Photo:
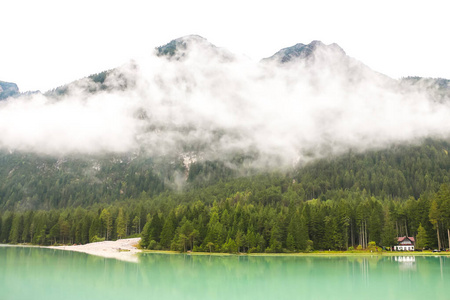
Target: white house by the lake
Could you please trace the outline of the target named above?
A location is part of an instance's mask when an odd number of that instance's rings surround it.
[[[398,245],[394,246],[394,250],[397,251],[414,251],[414,245],[415,241],[414,237],[408,237],[404,236],[406,237],[399,237],[398,240]]]

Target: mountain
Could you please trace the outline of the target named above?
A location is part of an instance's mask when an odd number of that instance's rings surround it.
[[[48,92],[39,97],[15,98],[0,104],[0,243],[30,243],[44,245],[59,243],[84,243],[141,234],[144,249],[222,252],[291,252],[329,249],[344,250],[354,247],[366,248],[370,242],[387,247],[394,245],[397,236],[416,236],[421,226],[425,230],[427,247],[441,248],[449,242],[450,217],[450,141],[447,123],[450,113],[447,101],[449,80],[409,77],[398,81],[378,73],[345,53],[337,44],[326,45],[318,41],[284,48],[255,66],[212,44],[202,37],[193,35],[176,39],[156,49],[150,66],[132,62],[114,69],[91,75]]]
[[[132,76],[137,69],[137,65],[132,61],[129,62],[120,67],[113,69],[90,75],[86,77],[48,91],[43,95],[53,98],[59,98],[74,92],[80,93],[81,92],[87,94],[95,94],[101,92],[123,91],[135,87],[135,78]]]
[[[397,89],[398,83],[397,81],[385,75],[373,70],[361,62],[347,55],[345,51],[336,43],[327,45],[317,40],[307,44],[300,43],[293,46],[281,49],[273,55],[260,61],[264,64],[274,64],[286,69],[297,68],[305,69],[308,76],[315,81],[331,81],[336,80],[347,86],[354,85],[354,87],[368,85],[366,84],[379,86],[385,89]]]
[[[95,94],[101,92],[124,91],[135,88],[137,77],[139,73],[139,66],[133,61],[131,61],[117,68],[96,73],[67,84],[45,92],[46,97],[59,98],[74,92],[77,93]],[[186,59],[188,54],[197,51],[201,51],[201,55],[206,59],[216,59],[223,62],[232,61],[234,56],[226,49],[216,47],[204,38],[197,35],[189,35],[175,39],[164,45],[155,48],[155,52],[157,56],[171,60],[181,60]]]
[[[194,44],[201,44],[207,48],[215,48],[215,46],[210,43],[204,38],[200,36],[196,35],[190,35],[175,39],[164,45],[156,48],[156,52],[158,56],[174,57],[175,56],[179,58],[184,56],[187,50]]]
[[[234,60],[234,55],[226,49],[217,47],[211,43],[206,39],[198,35],[189,35],[183,37],[177,38],[162,46],[155,48],[156,54],[158,56],[163,57],[174,60],[182,60],[187,58],[189,54],[198,51],[200,55],[205,56],[209,59],[219,60],[223,62],[230,61]]]
[[[9,97],[13,97],[19,95],[19,90],[18,86],[14,83],[0,81],[0,101]]]
[[[442,78],[428,78],[413,76],[400,79],[400,83],[404,88],[409,89],[413,89],[419,92],[422,91],[426,91],[430,98],[437,102],[443,103],[445,102],[450,103],[450,80]]]
[[[242,177],[281,171],[289,178],[295,177],[295,173],[299,172],[298,180],[304,182],[306,193],[312,198],[319,197],[332,190],[361,187],[376,195],[388,194],[394,197],[420,196],[424,191],[434,191],[446,178],[446,156],[442,154],[449,150],[445,139],[440,139],[418,146],[414,143],[408,147],[410,141],[386,144],[370,157],[360,157],[355,163],[358,167],[348,174],[331,177],[316,173],[310,165],[319,166],[327,174],[335,173],[335,168],[345,171],[344,166],[334,163],[354,149],[351,145],[334,145],[333,134],[326,130],[323,136],[312,136],[312,147],[303,148],[299,151],[305,160],[286,163],[287,159],[280,152],[281,146],[272,151],[270,141],[277,135],[258,137],[254,142],[252,134],[259,131],[268,123],[269,133],[273,125],[264,118],[262,123],[243,123],[251,129],[233,127],[233,121],[226,127],[212,126],[209,119],[188,118],[194,112],[193,107],[183,105],[195,101],[196,94],[190,98],[192,89],[205,83],[189,75],[192,65],[177,69],[172,78],[166,81],[164,71],[153,84],[165,92],[160,103],[152,99],[157,93],[146,94],[137,88],[149,105],[163,104],[156,113],[139,103],[133,115],[143,129],[135,139],[144,143],[126,153],[58,154],[37,154],[32,151],[19,151],[3,146],[4,150],[0,152],[0,209],[34,209],[92,205],[101,202],[111,202],[119,199],[136,198],[143,192],[151,196],[170,191],[180,191],[198,188]],[[260,62],[262,66],[273,65],[292,77],[290,87],[297,80],[308,79],[307,83],[322,89],[329,83],[345,83],[348,95],[356,87],[364,91],[376,85],[394,87],[401,83],[406,90],[411,86],[439,86],[439,96],[445,98],[449,87],[447,79],[432,80],[410,77],[398,82],[372,70],[360,62],[346,55],[345,51],[336,44],[326,45],[318,40],[307,44],[298,44],[281,50]],[[196,66],[209,77],[219,74],[212,87],[218,87],[221,81],[231,81],[218,70],[228,62],[236,60],[235,56],[225,49],[219,48],[196,34],[176,39],[155,49],[156,56],[164,60],[164,67],[175,65],[190,59],[205,65]],[[140,74],[140,66],[133,61],[120,67],[91,75],[45,93],[47,97],[64,101],[64,96],[72,94],[83,97],[99,93],[125,92],[123,100],[127,101],[136,94],[126,94],[137,86]],[[363,175],[364,183],[353,177],[357,174],[370,174],[377,167],[380,155],[397,159],[390,163],[392,170],[388,173],[397,178],[400,186],[397,191],[390,187],[388,192],[384,182],[377,183],[377,187]],[[232,115],[244,120],[254,112],[252,108],[245,110],[245,104],[237,93],[240,81],[232,81],[231,98],[219,98],[230,91],[220,91],[207,97],[217,97],[225,103],[237,102]],[[395,165],[399,161],[408,161],[408,152],[414,150],[414,157],[427,157],[429,144],[440,154],[440,162],[432,167],[417,164]],[[342,111],[331,112],[327,106],[314,125],[320,127],[338,119]],[[18,93],[17,85],[0,82],[3,90]],[[404,146],[402,152],[387,150],[391,144]],[[264,154],[255,142],[261,143],[271,151]],[[429,185],[422,184],[425,176],[434,178]],[[174,96],[182,99],[180,107],[174,106]],[[428,173],[422,173],[417,170],[416,165],[422,166]],[[384,180],[384,169],[375,173]],[[181,114],[183,122],[170,118]],[[217,111],[214,119],[219,119],[223,112]],[[330,151],[331,147],[342,148],[336,152]],[[181,90],[169,90],[172,84]],[[412,168],[419,172],[417,176],[411,173]],[[170,141],[164,137],[177,137]],[[290,127],[287,133],[296,131]],[[355,147],[356,153],[363,152]],[[207,70],[211,64],[215,68]],[[314,143],[322,139],[326,142]],[[297,138],[293,133],[290,138]]]
[[[299,60],[312,59],[320,55],[324,55],[328,53],[339,56],[342,58],[345,57],[346,53],[339,45],[335,44],[326,45],[320,41],[315,40],[309,44],[305,44],[299,43],[295,45],[290,47],[284,48],[280,50],[270,57],[263,59],[263,61],[275,61],[281,63],[295,62]]]

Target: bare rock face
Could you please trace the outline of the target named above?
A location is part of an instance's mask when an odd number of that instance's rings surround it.
[[[18,95],[19,94],[19,90],[18,86],[14,83],[0,81],[0,100],[6,99],[6,98]]]
[[[173,40],[166,44],[155,49],[157,56],[164,57],[170,60],[174,60],[178,61],[186,59],[189,57],[190,52],[194,51],[201,52],[201,54],[209,59],[214,58],[221,62],[228,62],[233,61],[235,57],[234,54],[223,48],[217,47],[206,39],[198,35],[188,35]]]
[[[300,43],[290,47],[281,49],[271,57],[263,59],[263,61],[276,61],[280,63],[286,63],[301,59],[311,59],[323,52],[331,53],[337,56],[345,57],[345,53],[343,49],[339,45],[335,44],[326,45],[320,41],[315,40],[308,44],[304,44]]]

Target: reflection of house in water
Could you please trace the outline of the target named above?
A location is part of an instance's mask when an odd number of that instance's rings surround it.
[[[395,261],[405,263],[411,263],[415,262],[415,256],[395,256],[394,259]]]
[[[399,265],[400,269],[415,269],[415,263],[416,259],[415,256],[395,256],[394,259],[394,261],[399,262]]]
[[[406,237],[399,237],[398,240],[398,245],[394,246],[394,250],[397,251],[414,251],[414,245],[415,241],[414,237],[408,237],[404,236]]]

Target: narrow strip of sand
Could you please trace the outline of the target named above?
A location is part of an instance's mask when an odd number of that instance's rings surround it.
[[[138,244],[141,238],[131,238],[129,239],[123,239],[115,241],[106,241],[82,245],[66,246],[51,246],[46,248],[53,249],[75,251],[108,258],[114,258],[120,260],[131,262],[138,262],[138,258],[137,253],[142,252],[134,246]]]

